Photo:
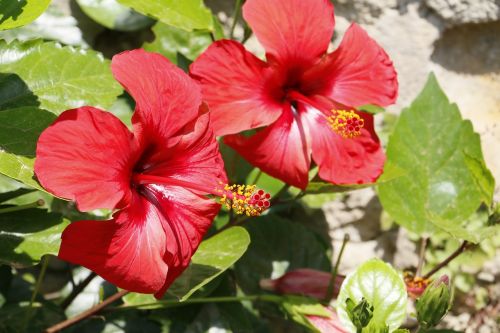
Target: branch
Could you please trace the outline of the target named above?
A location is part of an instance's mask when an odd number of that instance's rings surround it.
[[[102,302],[98,304],[84,312],[74,317],[68,319],[46,329],[44,333],[53,333],[58,332],[75,324],[85,319],[98,313],[106,307],[112,303],[118,300],[122,297],[126,295],[129,291],[122,290],[109,297]]]
[[[457,257],[466,250],[469,243],[465,240],[457,250],[456,250],[449,256],[421,278],[426,279],[428,279],[434,274],[442,268],[448,265],[451,261]]]

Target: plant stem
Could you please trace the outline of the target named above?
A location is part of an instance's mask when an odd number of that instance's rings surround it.
[[[67,309],[67,308],[74,300],[88,285],[97,275],[96,273],[92,272],[84,279],[84,280],[74,287],[70,294],[62,301],[61,305],[60,305],[63,310]]]
[[[234,35],[234,31],[241,12],[241,8],[242,0],[236,0],[235,2],[235,6],[233,14],[233,21],[231,26],[230,31],[229,39],[233,39]]]
[[[43,256],[41,262],[41,269],[36,282],[30,301],[30,308],[31,308],[35,300],[45,276],[48,265],[48,258],[47,256]]]
[[[262,174],[262,171],[259,169],[258,173],[256,175],[253,180],[250,184],[252,184],[256,185]]]
[[[285,184],[279,191],[271,200],[271,205],[270,207],[274,206],[272,205],[278,203],[281,196],[287,192],[290,187],[290,185],[289,184]]]
[[[43,206],[45,203],[46,202],[42,199],[40,199],[36,201],[35,202],[23,205],[8,207],[1,209],[0,210],[0,214],[7,213],[24,210],[32,208],[35,208]]]
[[[350,239],[348,234],[345,234],[344,237],[342,245],[335,264],[334,268],[332,272],[330,281],[328,286],[327,293],[324,301],[329,303],[332,298],[333,298],[335,281],[338,274],[338,271],[343,254],[345,248]]]
[[[129,292],[125,290],[122,290],[109,297],[102,302],[98,304],[84,312],[74,317],[68,319],[46,329],[44,333],[53,333],[58,332],[75,324],[87,318],[100,312],[106,307],[112,303],[118,300],[124,296]]]
[[[466,250],[468,245],[469,245],[468,241],[464,241],[458,249],[456,250],[449,256],[421,278],[425,279],[429,278],[438,271],[442,268],[446,266],[453,260]]]
[[[415,276],[420,276],[423,265],[425,261],[425,251],[427,247],[428,241],[428,237],[422,237],[421,239],[419,252],[419,256],[418,265],[416,271]]]
[[[241,302],[242,301],[256,301],[273,302],[277,303],[281,302],[282,298],[276,295],[250,295],[248,296],[226,296],[218,297],[196,298],[192,298],[185,301],[181,302],[177,300],[160,300],[156,302],[122,306],[111,308],[110,307],[109,311],[117,311],[131,309],[138,309],[145,308],[149,310],[167,307],[171,305],[176,306],[181,306],[190,304],[211,303]]]

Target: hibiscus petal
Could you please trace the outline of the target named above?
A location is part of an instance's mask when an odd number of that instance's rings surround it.
[[[165,149],[160,149],[152,152],[152,155],[145,157],[145,165],[151,165],[145,170],[141,172],[151,175],[178,179],[195,184],[200,184],[212,190],[220,186],[220,183],[227,184],[227,177],[224,170],[224,163],[219,151],[219,146],[214,136],[213,131],[210,125],[210,114],[206,108],[194,122],[186,126],[184,135],[180,136],[180,140],[176,145],[171,147],[167,152],[169,156],[165,156]],[[210,194],[206,192],[202,194]]]
[[[79,210],[84,211],[100,208],[112,209],[126,205],[130,199],[131,193],[129,182],[130,173],[137,153],[137,143],[132,134],[120,120],[112,114],[101,110],[89,107],[82,108],[66,111],[59,116],[55,122],[42,133],[38,141],[34,169],[38,179],[42,186],[50,192],[60,197],[76,201]]]
[[[338,134],[331,130],[324,115],[312,107],[308,107],[305,118],[310,127],[314,129],[311,135],[312,145],[312,155],[313,159],[319,167],[319,175],[322,179],[335,184],[359,184],[375,182],[382,172],[385,160],[385,156],[378,138],[374,130],[373,119],[372,115],[361,112],[357,112],[364,120],[364,126],[359,137],[351,138],[344,138]]]
[[[216,136],[237,133],[242,131],[267,125],[275,121],[281,113],[281,108],[264,89],[265,77],[271,75],[270,70],[264,62],[245,50],[241,44],[234,41],[223,40],[213,43],[190,67],[190,73],[201,85],[204,99],[209,105],[212,115],[212,124]]]
[[[283,63],[305,65],[315,61],[326,52],[334,30],[334,13],[333,6],[329,0],[285,0],[247,0],[243,7],[243,16],[267,52],[269,60],[275,59]]]
[[[147,52],[141,49],[122,52],[112,58],[112,71],[115,77],[132,96],[136,102],[136,109],[133,120],[137,133],[148,132],[149,141],[168,140],[177,132],[196,117],[202,100],[200,87],[184,72],[160,54]]]
[[[180,188],[162,192],[157,185],[150,185],[146,197],[134,194],[133,203],[127,208],[115,214],[111,221],[81,221],[70,224],[63,233],[59,257],[64,260],[87,267],[110,282],[121,288],[131,291],[143,293],[154,293],[157,298],[161,297],[173,281],[179,276],[189,263],[190,259],[219,209],[220,205]]]
[[[306,94],[310,95],[315,94],[326,96],[345,105],[358,106],[369,104],[375,104],[381,106],[386,106],[392,104],[396,101],[398,89],[397,75],[392,62],[384,50],[357,24],[353,23],[346,32],[338,49],[324,58],[324,60],[305,73],[302,81],[308,83],[304,88]]]
[[[298,114],[296,120],[295,118],[289,105],[283,112],[282,115],[276,122],[252,136],[247,138],[242,135],[236,135],[226,136],[224,142],[234,149],[242,156],[252,164],[268,174],[289,184],[304,189],[307,185],[311,151],[310,146],[309,129]]]

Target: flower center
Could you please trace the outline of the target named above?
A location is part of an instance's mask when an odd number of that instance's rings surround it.
[[[364,121],[358,114],[351,110],[350,111],[342,110],[331,110],[332,115],[327,118],[328,124],[333,131],[345,138],[353,138],[357,137],[361,135],[361,130],[364,125]]]
[[[133,173],[132,180],[133,184],[142,185],[151,184],[179,186],[188,189],[212,195],[219,198],[220,203],[230,210],[232,209],[236,214],[244,214],[248,216],[258,216],[270,206],[270,194],[261,189],[259,189],[254,185],[231,185],[220,182],[218,187],[214,188],[202,184],[198,184],[188,181],[171,177],[167,177],[137,173]]]

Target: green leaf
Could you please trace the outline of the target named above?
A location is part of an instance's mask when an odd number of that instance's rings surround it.
[[[312,231],[300,224],[283,219],[273,215],[253,218],[246,226],[252,240],[249,249],[236,265],[236,275],[238,283],[247,294],[257,294],[263,292],[259,285],[260,279],[276,278],[288,271],[300,268],[311,268],[326,271],[330,271],[330,262],[326,254],[326,248]]]
[[[154,20],[138,13],[122,5],[115,0],[77,0],[78,4],[84,13],[98,23],[110,29],[121,31],[136,31],[154,24]]]
[[[167,291],[168,295],[178,298],[181,302],[186,300],[196,291],[210,282],[234,264],[246,251],[250,242],[250,238],[247,231],[241,227],[232,227],[202,242],[192,258],[190,266],[175,281]],[[131,293],[124,297],[125,302],[130,305],[134,305],[154,303],[155,299],[150,295],[143,295]]]
[[[0,30],[10,29],[30,23],[43,13],[47,8],[51,0],[39,0],[35,1],[25,0],[4,0],[0,2]]]
[[[405,285],[403,280],[397,272],[389,265],[378,259],[372,259],[359,266],[356,271],[348,275],[341,288],[338,298],[337,305],[338,303],[337,312],[342,323],[349,331],[355,332],[356,328],[349,318],[346,307],[346,300],[349,298],[358,304],[363,297],[374,309],[373,316],[368,325],[365,329],[369,331],[373,326],[373,328],[389,326],[391,332],[398,328],[402,323],[406,316],[407,294]]]
[[[34,178],[33,167],[37,140],[42,131],[55,120],[55,115],[49,112],[33,107],[24,107],[8,110],[0,111],[0,173],[20,181],[30,186],[38,189],[42,189],[38,183]]]
[[[48,327],[56,324],[66,319],[64,312],[61,308],[50,302],[38,303],[34,303],[32,307],[28,302],[23,302],[19,304],[7,304],[0,310],[0,332],[5,333],[10,332],[14,333],[37,332],[43,332]]]
[[[169,25],[189,31],[198,30],[207,30],[212,31],[214,28],[211,11],[204,5],[202,0],[122,0],[117,0],[121,3],[134,9],[138,12],[155,18],[164,23]]]
[[[112,77],[109,62],[103,58],[101,54],[91,50],[86,50],[67,46],[65,47],[53,42],[43,42],[39,40],[35,40],[24,43],[14,42],[8,44],[0,41],[0,73],[15,73],[25,84],[34,95],[38,96],[40,107],[47,110],[58,114],[68,109],[88,105],[103,108],[111,106],[122,90]],[[30,93],[26,92],[22,96],[26,97]]]
[[[61,234],[64,229],[70,222],[62,218],[61,214],[50,213],[42,209],[27,209],[20,211],[0,214],[0,263],[3,263],[18,267],[30,266],[38,263],[43,255],[50,254],[57,255],[61,240]]]
[[[478,209],[482,202],[490,203],[493,194],[494,182],[491,174],[484,163],[479,136],[474,132],[470,121],[463,120],[456,105],[450,103],[438,84],[435,76],[431,74],[424,89],[411,106],[403,111],[389,140],[387,151],[387,161],[406,171],[406,175],[382,184],[378,188],[379,196],[383,207],[398,223],[416,233],[421,234],[433,232],[437,226],[457,236],[453,229],[459,226]]]
[[[361,189],[378,185],[385,183],[403,176],[407,173],[405,170],[397,166],[390,162],[386,162],[384,166],[384,170],[382,174],[379,178],[375,183],[360,184],[342,185],[337,185],[329,183],[318,181],[313,181],[309,183],[306,189],[306,194],[314,194],[335,193],[346,192]]]
[[[330,312],[320,303],[316,300],[304,297],[290,295],[290,296],[282,298],[285,300],[281,304],[282,308],[290,318],[290,319],[299,324],[307,328],[313,332],[319,332],[317,328],[307,319],[307,316],[311,316],[330,317]]]
[[[152,29],[156,39],[153,42],[144,44],[144,49],[148,51],[157,52],[162,54],[168,58],[174,63],[178,63],[178,53],[182,54],[183,56],[192,61],[196,59],[212,42],[209,32],[203,31],[194,31],[190,32],[159,22]]]

